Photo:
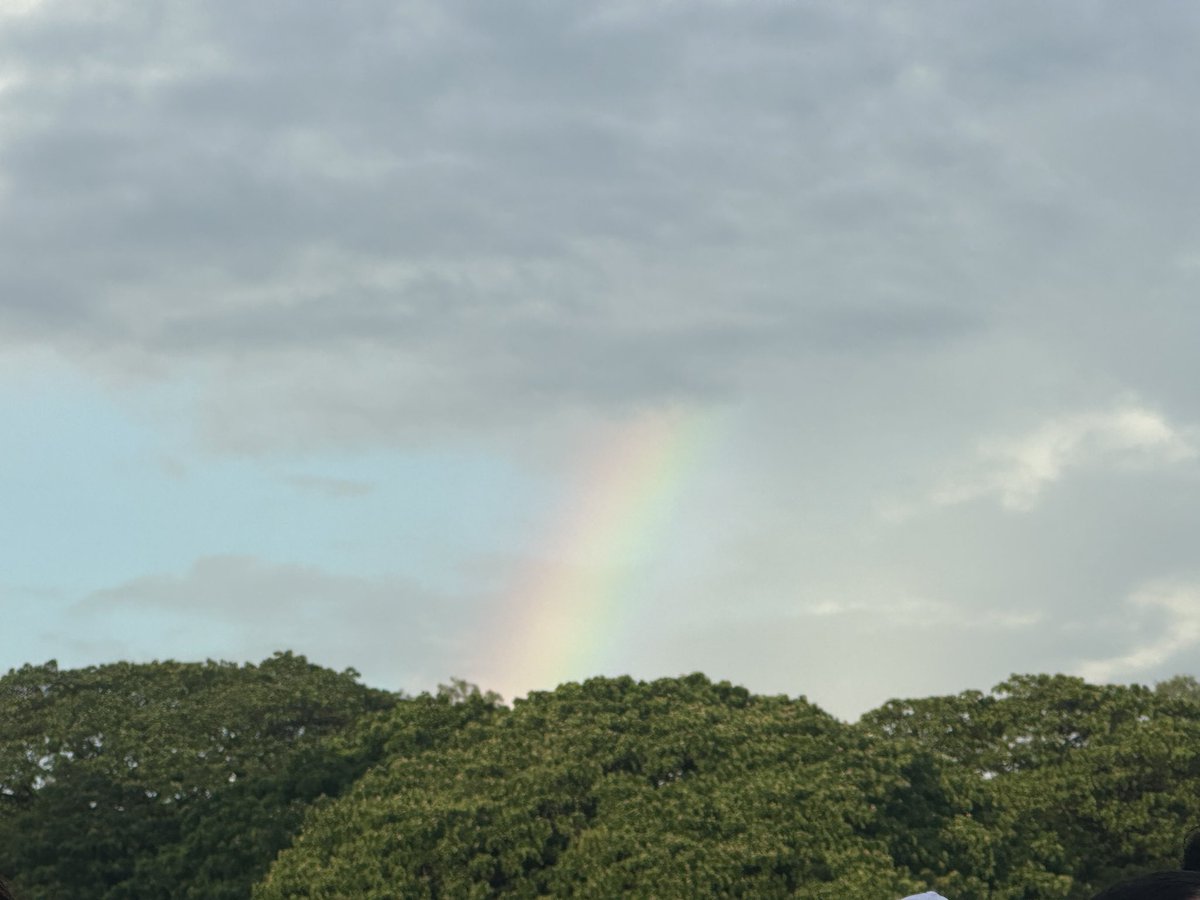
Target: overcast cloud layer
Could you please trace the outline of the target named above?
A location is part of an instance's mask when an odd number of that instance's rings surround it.
[[[647,416],[688,415],[720,423],[648,556],[586,563],[627,569],[620,626],[578,676],[691,672],[810,698],[847,717],[892,697],[990,686],[1013,671],[1067,671],[1100,680],[1150,680],[1193,669],[1200,642],[1200,353],[1200,220],[1198,8],[1103,2],[620,2],[190,3],[0,0],[0,407],[5,413],[0,604],[25,637],[0,652],[0,667],[55,656],[67,664],[158,656],[255,658],[285,645],[388,686],[417,691],[455,673],[511,695],[540,687],[492,666],[489,645],[523,640],[492,628],[531,571],[580,561],[549,558],[550,528],[585,490],[582,461]]]

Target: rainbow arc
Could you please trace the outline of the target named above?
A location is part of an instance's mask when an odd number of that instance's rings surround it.
[[[503,649],[491,667],[508,691],[549,690],[565,680],[597,674],[605,652],[618,640],[635,609],[637,582],[670,540],[684,488],[718,429],[716,413],[676,410],[644,414],[622,426],[578,471],[536,561],[521,572],[509,592],[488,643]]]

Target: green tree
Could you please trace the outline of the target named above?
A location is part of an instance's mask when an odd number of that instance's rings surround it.
[[[909,787],[898,760],[873,751],[854,731],[802,700],[762,697],[697,676],[645,683],[624,679],[596,679],[536,695],[465,724],[440,746],[428,742],[369,772],[350,793],[313,811],[298,841],[282,854],[254,895],[260,900],[288,897],[682,896],[898,896],[917,886],[910,874],[894,866],[884,840],[870,834],[881,803],[899,804]]]
[[[244,896],[301,820],[303,806],[319,791],[334,790],[355,778],[354,761],[342,764],[323,742],[367,714],[395,703],[391,696],[362,686],[353,672],[337,673],[309,664],[303,657],[280,653],[258,665],[155,663],[142,665],[120,664],[62,671],[53,663],[10,671],[0,684],[0,871],[12,872],[25,898],[119,898]],[[321,780],[310,782],[300,763],[320,758]]]

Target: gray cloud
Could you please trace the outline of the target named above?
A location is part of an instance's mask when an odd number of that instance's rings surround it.
[[[220,658],[259,659],[283,647],[308,654],[317,662],[337,668],[354,667],[370,682],[395,688],[424,689],[468,664],[459,626],[462,621],[461,602],[402,577],[370,578],[329,573],[315,566],[272,562],[242,555],[201,557],[184,573],[149,575],[97,591],[77,603],[62,640],[77,644],[82,653],[108,641],[119,641],[126,655],[136,658],[207,655]]]
[[[374,485],[362,481],[325,476],[307,475],[292,475],[285,479],[286,483],[293,487],[305,491],[310,491],[336,498],[349,498],[365,496],[374,490]]]
[[[725,3],[349,2],[335,5],[132,0],[102,16],[85,0],[43,0],[0,27],[0,356],[60,359],[110,383],[135,407],[147,381],[165,382],[182,444],[155,454],[201,467],[208,452],[278,456],[269,478],[321,470],[321,453],[447,442],[501,450],[549,479],[564,479],[579,448],[646,409],[719,408],[734,424],[665,545],[648,575],[663,591],[635,612],[642,650],[610,665],[658,660],[667,673],[699,668],[764,689],[805,690],[843,713],[880,700],[883,683],[907,693],[988,685],[1021,668],[1164,674],[1178,659],[1156,629],[1183,607],[1125,600],[1192,569],[1198,517],[1194,422],[1200,422],[1198,180],[1196,9],[1088,0],[1059,2]],[[321,632],[337,664],[375,665],[398,685],[411,671],[388,654],[435,663],[418,634],[441,642],[441,660],[468,657],[443,608],[464,619],[501,600],[503,583],[454,602],[404,579],[359,579],[239,557],[208,557],[187,573],[131,581],[87,601],[97,615],[148,614],[170,635],[200,628],[212,645],[258,655]],[[294,488],[353,496],[365,486],[302,473]],[[836,666],[861,656],[863,682],[847,682]],[[898,501],[906,516],[880,517],[885,503]],[[408,630],[413,609],[432,618]]]
[[[216,429],[235,450],[272,410],[233,398],[240,384],[270,383],[270,404],[287,409],[281,441],[380,439],[496,411],[525,419],[561,405],[618,407],[688,398],[705,402],[760,388],[751,373],[794,380],[796,358],[896,346],[910,358],[994,329],[1021,310],[1076,316],[1076,301],[1046,300],[1065,263],[1099,252],[1131,208],[1106,199],[1140,174],[1121,114],[1149,116],[1132,78],[1171,35],[1153,21],[1121,35],[1088,17],[1027,28],[1033,5],[1000,22],[978,7],[757,6],[511,6],[501,17],[481,3],[387,5],[363,1],[325,12],[216,3],[188,12],[145,1],[112,18],[95,19],[82,4],[46,2],[0,37],[12,79],[0,97],[1,234],[0,333],[10,342],[52,343],[77,358],[202,380]],[[335,430],[321,397],[307,404],[309,372],[345,363],[346,373],[325,389],[335,407],[386,389],[392,426]],[[1057,126],[1062,114],[1083,118],[1116,160],[1080,168],[1081,139]],[[1082,86],[1102,72],[1113,87],[1100,110]]]

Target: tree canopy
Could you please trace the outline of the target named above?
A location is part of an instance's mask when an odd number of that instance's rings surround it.
[[[353,671],[332,672],[289,653],[255,665],[161,662],[62,670],[52,663],[13,670],[0,679],[0,868],[26,898],[328,898],[700,896],[893,898],[930,887],[955,900],[1080,900],[1123,876],[1175,865],[1181,837],[1200,820],[1200,687],[1187,675],[1149,687],[1098,685],[1056,675],[1013,676],[990,691],[889,702],[853,723],[840,722],[802,698],[764,696],[698,675],[644,682],[625,677],[573,683],[505,705],[495,696],[459,680],[416,698],[366,688]]]
[[[0,681],[0,871],[14,875],[24,898],[244,897],[279,848],[289,841],[309,801],[336,792],[360,773],[329,740],[372,712],[393,706],[396,697],[360,685],[354,672],[338,673],[309,664],[303,657],[280,653],[258,665],[159,663],[136,665],[124,663],[73,670],[60,670],[53,662],[12,671]]]

